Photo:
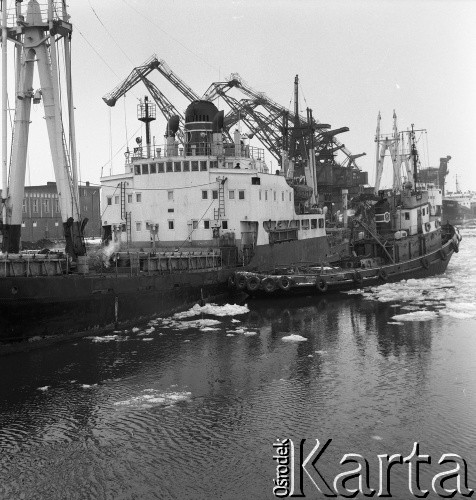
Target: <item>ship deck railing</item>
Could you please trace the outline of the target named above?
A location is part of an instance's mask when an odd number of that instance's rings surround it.
[[[199,142],[195,143],[187,143],[184,145],[165,145],[137,146],[126,157],[126,164],[143,160],[154,161],[166,160],[175,157],[180,157],[186,159],[192,159],[197,156],[204,156],[212,158],[248,158],[264,162],[265,154],[264,148],[247,145],[236,146],[232,144],[217,145],[206,142]]]

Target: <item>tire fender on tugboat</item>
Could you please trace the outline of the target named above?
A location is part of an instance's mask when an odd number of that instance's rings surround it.
[[[458,253],[459,251],[459,247],[458,243],[457,243],[454,241],[451,242],[451,247],[455,253]]]
[[[253,292],[259,289],[260,284],[260,280],[258,276],[254,275],[251,276],[247,278],[246,285],[248,290]]]
[[[424,269],[429,269],[429,262],[427,258],[426,257],[422,257],[420,261],[421,264]]]
[[[431,224],[428,222],[426,222],[425,225],[426,232],[430,232],[431,228]]]
[[[246,278],[244,275],[240,274],[237,274],[235,280],[236,284],[236,288],[240,290],[244,290],[246,288],[247,282]]]
[[[328,283],[327,282],[324,278],[321,278],[316,281],[316,287],[319,291],[323,293],[327,291],[328,287]]]
[[[378,277],[383,281],[387,281],[388,279],[388,275],[387,271],[383,268],[380,268],[378,272]]]
[[[275,291],[276,289],[276,282],[273,278],[269,277],[267,277],[262,280],[261,284],[263,288],[267,293],[271,293]]]
[[[440,249],[438,253],[439,253],[439,255],[440,259],[444,261],[447,260],[448,256],[443,249]]]
[[[363,283],[363,277],[360,271],[356,270],[353,275],[353,278],[356,283],[361,284]]]
[[[228,287],[231,288],[235,288],[236,284],[236,282],[235,275],[230,275],[228,278]]]
[[[281,276],[278,280],[278,287],[284,291],[288,291],[292,288],[293,282],[293,280],[287,276]]]

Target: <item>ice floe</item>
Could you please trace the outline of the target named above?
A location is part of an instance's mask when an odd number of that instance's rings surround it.
[[[391,319],[395,321],[429,321],[435,319],[437,316],[437,312],[433,311],[425,310],[420,310],[393,316]]]
[[[213,303],[209,303],[202,306],[195,304],[192,308],[187,311],[182,312],[174,314],[173,317],[176,321],[177,320],[183,319],[203,314],[221,317],[239,315],[248,313],[249,309],[246,305],[242,306],[235,304],[226,304],[221,306]]]
[[[98,336],[86,337],[86,338],[91,340],[96,343],[105,343],[113,341],[118,341],[124,339],[119,335],[106,335],[104,336]]]
[[[300,342],[307,341],[308,339],[300,335],[295,334],[291,334],[291,335],[283,337],[282,338],[281,340],[287,342]]]
[[[114,403],[115,406],[129,407],[150,408],[154,406],[168,406],[182,401],[186,401],[190,399],[192,394],[186,391],[180,392],[176,391],[164,392],[154,389],[144,389],[142,394],[130,398],[125,400]]]

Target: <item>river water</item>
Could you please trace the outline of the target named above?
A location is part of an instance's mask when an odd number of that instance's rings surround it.
[[[331,441],[316,466],[329,485],[337,474],[356,466],[339,464],[344,454],[357,453],[368,461],[370,487],[379,489],[379,454],[410,456],[416,441],[421,455],[430,454],[431,464],[420,465],[420,488],[430,490],[429,498],[438,498],[430,486],[434,475],[454,467],[437,463],[444,453],[456,454],[466,461],[470,488],[476,485],[476,239],[467,234],[444,275],[424,280],[410,280],[358,293],[329,297],[249,301],[246,306],[210,307],[193,315],[155,320],[128,331],[110,332],[108,336],[85,338],[25,352],[0,356],[0,499],[78,499],[89,498],[272,499],[277,467],[273,442],[291,438],[297,448],[302,439],[306,456],[317,442]],[[408,464],[396,465],[391,470],[391,492],[394,498],[410,499]],[[307,498],[324,498],[304,472],[303,492]],[[447,480],[445,487],[455,487],[457,480]]]

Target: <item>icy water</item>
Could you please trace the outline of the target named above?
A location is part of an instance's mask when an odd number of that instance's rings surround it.
[[[337,474],[357,466],[339,464],[345,453],[358,453],[369,462],[370,487],[379,490],[379,454],[410,456],[415,442],[420,443],[419,453],[431,455],[431,464],[420,464],[420,488],[430,490],[429,498],[438,498],[430,486],[435,475],[454,466],[437,464],[443,453],[454,453],[466,460],[469,486],[476,489],[476,238],[467,235],[444,276],[423,280],[410,280],[332,299],[313,297],[272,301],[249,301],[246,306],[209,307],[172,318],[137,325],[133,330],[114,332],[28,352],[0,356],[0,499],[169,499],[271,499],[277,471],[273,443],[289,437],[297,447],[303,438],[306,456],[318,439],[321,444],[332,439],[316,466],[330,485]],[[391,492],[394,498],[414,498],[409,489],[408,466],[397,464],[391,470]],[[303,486],[306,498],[325,498],[305,475]],[[456,487],[456,480],[448,480],[444,487]],[[356,487],[356,481],[350,481],[347,488]]]

